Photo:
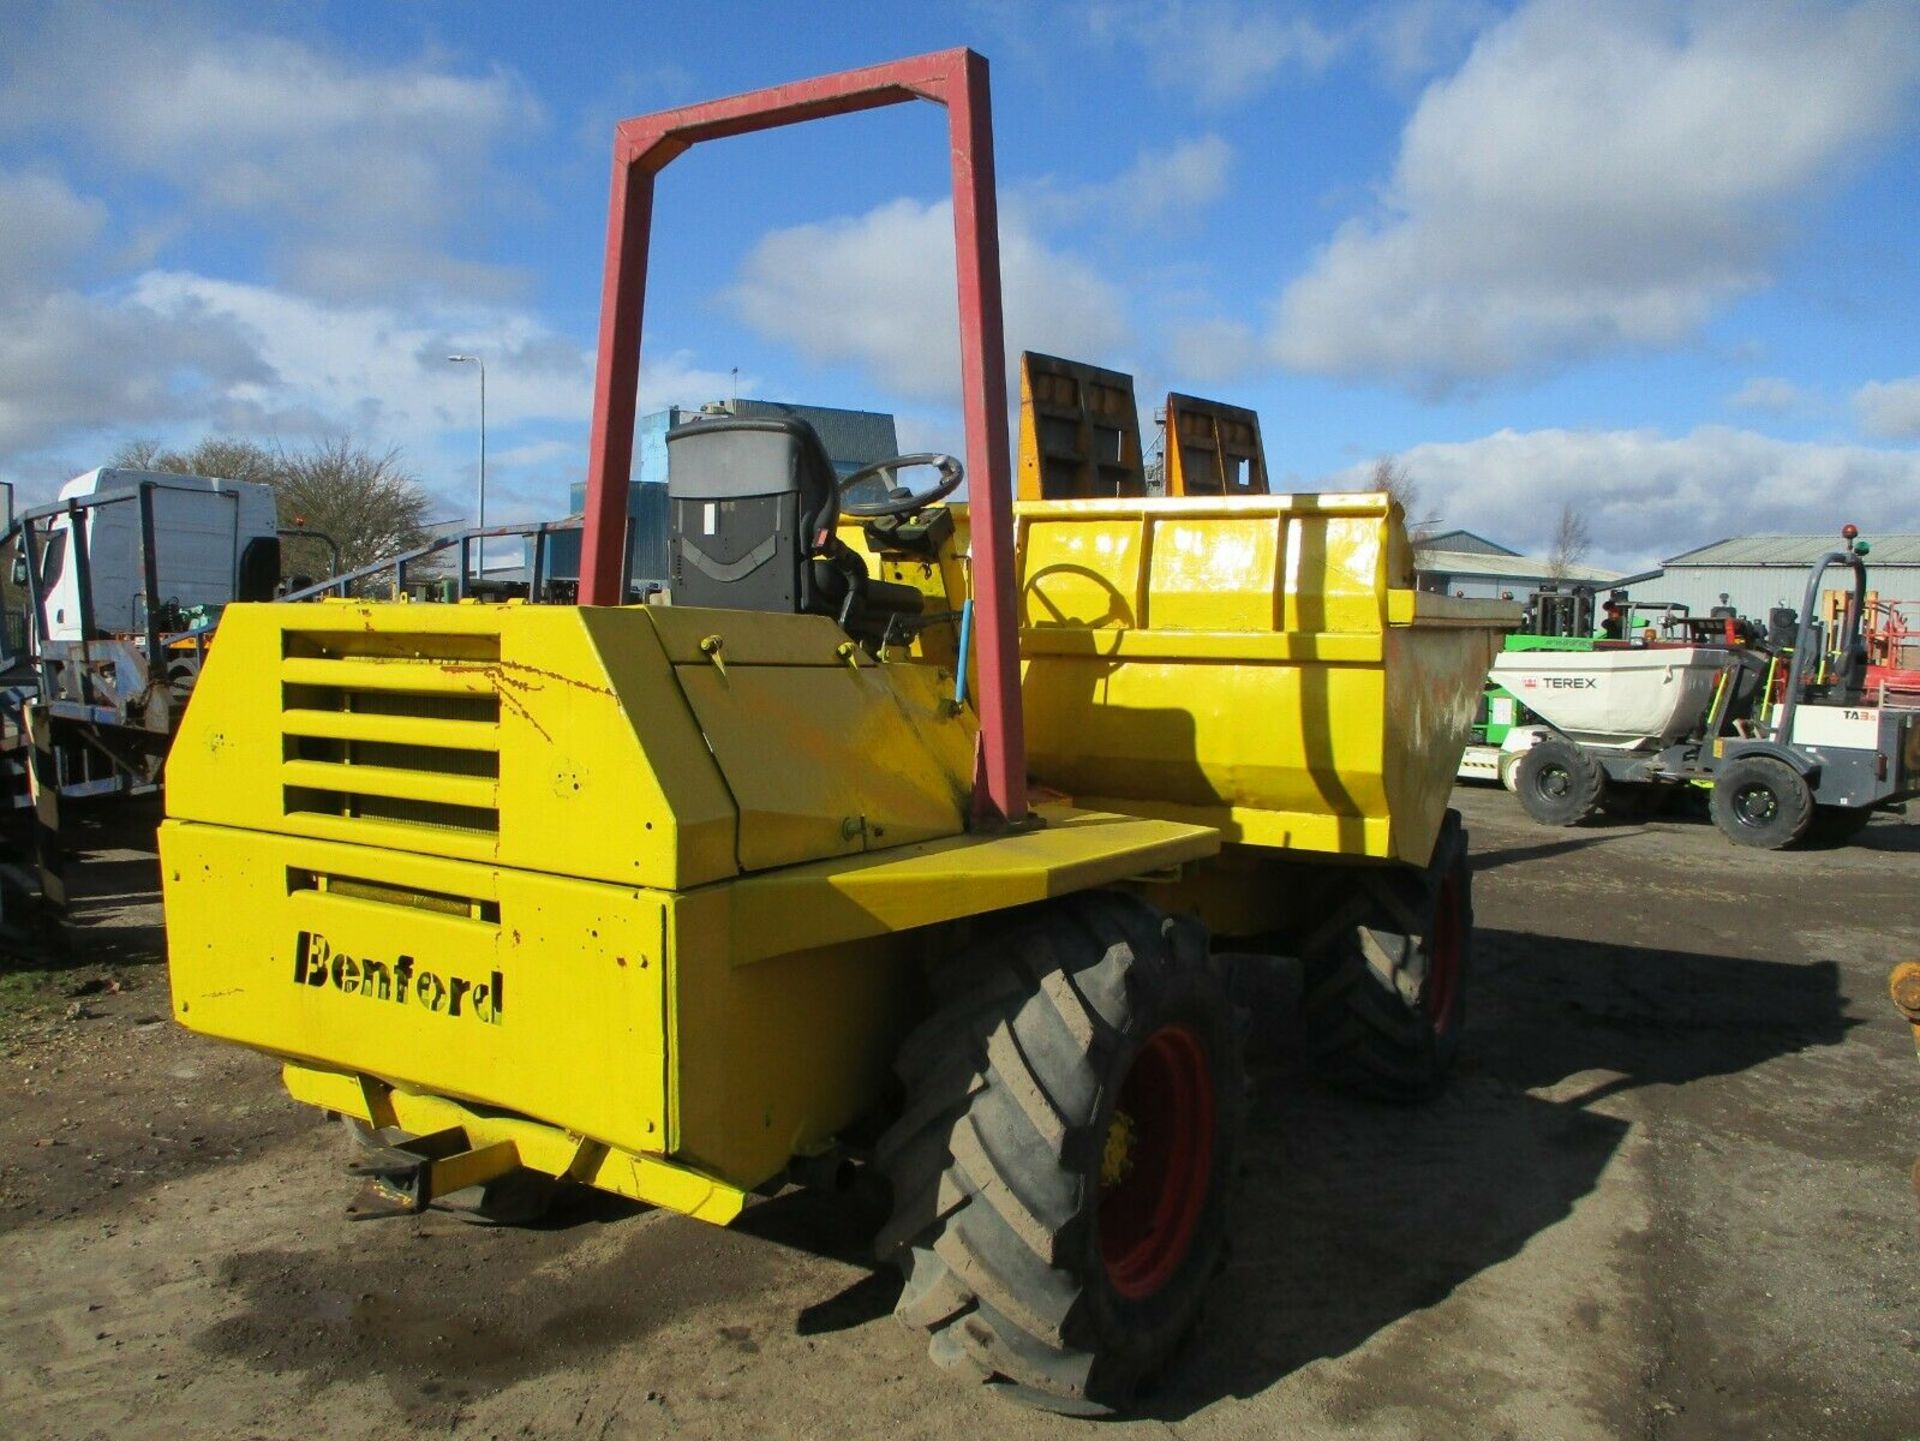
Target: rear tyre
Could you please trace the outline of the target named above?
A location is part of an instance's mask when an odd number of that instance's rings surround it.
[[[874,1160],[893,1185],[894,1213],[876,1242],[880,1258],[898,1264],[906,1277],[895,1315],[926,1336],[935,1363],[1043,1409],[1094,1415],[1120,1408],[1173,1357],[1198,1321],[1203,1295],[1226,1250],[1229,1181],[1235,1170],[1246,1097],[1238,1021],[1222,973],[1196,924],[1172,919],[1132,897],[1096,893],[1029,909],[1012,926],[962,952],[935,982],[944,1004],[904,1042],[896,1067],[907,1089],[904,1113],[880,1140]]]
[[[1456,811],[1448,811],[1429,867],[1357,872],[1352,900],[1303,943],[1307,987],[1303,1007],[1308,1051],[1321,1075],[1335,1085],[1377,1099],[1402,1103],[1427,1100],[1441,1092],[1456,1056],[1465,1019],[1465,985],[1470,966],[1473,918],[1466,832]]]
[[[1713,821],[1729,839],[1740,845],[1771,850],[1794,846],[1808,834],[1816,810],[1806,780],[1784,762],[1769,756],[1745,756],[1730,762],[1715,776],[1709,803]]]
[[[1517,794],[1528,815],[1542,825],[1569,826],[1587,820],[1600,806],[1607,780],[1600,766],[1578,746],[1560,739],[1542,740],[1524,754],[1516,773]]]

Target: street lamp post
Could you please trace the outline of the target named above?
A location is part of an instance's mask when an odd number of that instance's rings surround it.
[[[486,372],[484,362],[479,356],[467,354],[454,354],[447,357],[447,361],[457,363],[473,363],[478,367],[480,388],[477,505],[476,528],[485,528],[486,468]]]

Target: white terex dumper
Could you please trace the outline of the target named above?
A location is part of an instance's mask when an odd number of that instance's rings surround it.
[[[1563,736],[1586,745],[1627,750],[1657,749],[1679,740],[1700,723],[1727,661],[1725,647],[1656,643],[1610,650],[1505,652],[1496,659],[1490,676]]]
[[[1866,597],[1865,544],[1848,525],[1843,546],[1816,563],[1792,634],[1749,645],[1622,644],[1589,650],[1503,653],[1493,677],[1547,724],[1508,742],[1532,740],[1514,771],[1516,793],[1530,816],[1546,825],[1574,825],[1601,809],[1640,809],[1682,783],[1710,786],[1713,821],[1736,843],[1775,850],[1808,838],[1843,839],[1865,825],[1873,811],[1920,793],[1920,709],[1868,704],[1865,691],[1867,659],[1860,628]],[[1814,621],[1825,571],[1838,565],[1851,568],[1853,589],[1836,636]]]

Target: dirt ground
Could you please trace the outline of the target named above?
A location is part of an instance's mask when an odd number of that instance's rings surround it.
[[[1479,873],[1470,1050],[1450,1095],[1425,1110],[1383,1109],[1330,1094],[1284,1063],[1260,1071],[1238,1243],[1198,1342],[1140,1417],[1102,1433],[1228,1436],[1908,1438],[1920,1432],[1920,1234],[1906,1172],[1920,1146],[1920,1063],[1883,990],[1890,961],[1920,954],[1920,824],[1885,818],[1847,849],[1780,856],[1737,851],[1696,818],[1560,832],[1535,828],[1500,791],[1462,790]],[[935,1371],[889,1313],[897,1283],[864,1263],[872,1213],[799,1193],[759,1205],[731,1232],[593,1197],[539,1229],[484,1229],[447,1217],[350,1222],[338,1130],[282,1097],[268,1061],[186,1035],[168,1021],[153,863],[100,831],[69,958],[0,964],[0,1414],[11,1437],[606,1436],[1087,1436],[1090,1424],[1020,1413]]]

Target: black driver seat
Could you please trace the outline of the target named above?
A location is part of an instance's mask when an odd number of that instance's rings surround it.
[[[919,613],[923,597],[914,587],[869,581],[864,559],[838,539],[838,477],[817,432],[805,419],[722,417],[689,422],[668,432],[669,566],[673,602],[680,605],[824,615],[838,620],[851,633],[879,636],[892,613]]]

